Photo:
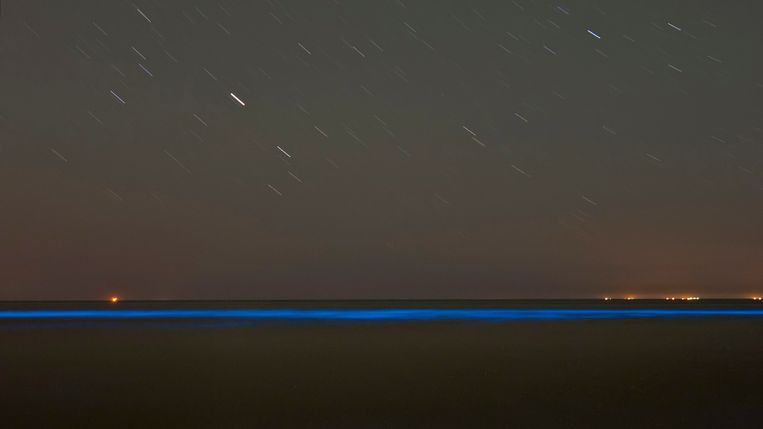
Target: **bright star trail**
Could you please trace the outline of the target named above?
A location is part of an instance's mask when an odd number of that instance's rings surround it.
[[[233,93],[230,93],[231,97],[235,99],[241,106],[245,106],[245,103],[237,96]]]

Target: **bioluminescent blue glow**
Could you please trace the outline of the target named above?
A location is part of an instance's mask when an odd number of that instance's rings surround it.
[[[709,318],[714,317],[736,318],[743,317],[763,317],[763,309],[552,309],[224,309],[122,310],[36,310],[0,311],[0,320],[38,320],[65,319],[69,320],[86,319],[114,320],[153,319],[211,319],[275,321],[279,320],[328,321],[485,321],[560,320],[637,319]]]

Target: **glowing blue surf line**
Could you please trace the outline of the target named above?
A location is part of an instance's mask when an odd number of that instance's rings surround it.
[[[710,318],[716,317],[731,318],[763,317],[763,309],[677,309],[673,310],[661,309],[221,309],[129,310],[0,310],[0,320],[147,320],[168,319],[179,320],[202,319],[248,320],[257,321],[299,320],[306,321],[490,321],[555,320],[645,319]]]

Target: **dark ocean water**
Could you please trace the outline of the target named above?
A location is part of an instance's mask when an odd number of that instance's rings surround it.
[[[763,392],[763,305],[753,301],[701,301],[687,302],[641,301],[434,301],[236,302],[0,303],[0,427],[440,427],[715,427],[762,427]],[[431,320],[420,317],[432,313],[450,315]],[[116,312],[132,312],[133,317],[115,317]],[[162,314],[181,314],[185,317],[156,317]],[[300,317],[276,317],[272,314],[296,314]],[[590,316],[558,318],[558,314]]]

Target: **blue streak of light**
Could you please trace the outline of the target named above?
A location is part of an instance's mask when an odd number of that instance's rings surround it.
[[[599,35],[593,31],[589,29],[586,31],[594,37],[598,39],[602,39],[600,35]]]
[[[226,319],[274,321],[280,320],[325,321],[510,321],[535,320],[589,320],[612,319],[661,319],[727,317],[763,317],[763,309],[683,309],[677,310],[655,309],[203,309],[197,310],[187,309],[165,310],[115,310],[34,310],[0,311],[0,320],[81,320],[86,319],[109,320],[135,320],[168,319],[181,320],[204,319]]]

